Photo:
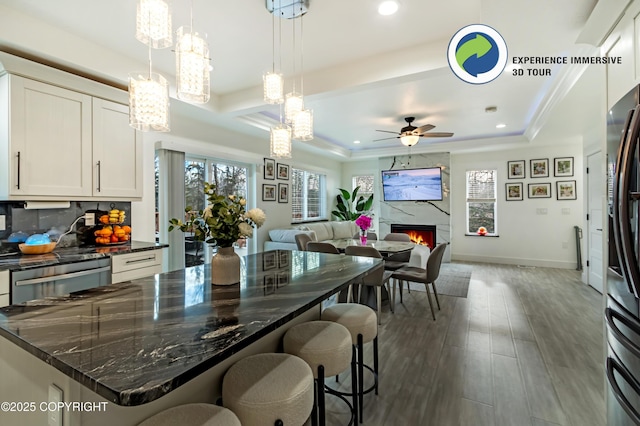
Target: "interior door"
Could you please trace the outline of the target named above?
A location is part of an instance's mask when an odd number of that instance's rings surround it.
[[[602,151],[587,156],[587,166],[589,171],[587,175],[587,188],[588,192],[587,201],[587,210],[589,215],[587,241],[588,255],[589,264],[587,280],[588,284],[601,293],[603,293],[603,222],[604,188],[604,179],[602,167],[603,161]]]

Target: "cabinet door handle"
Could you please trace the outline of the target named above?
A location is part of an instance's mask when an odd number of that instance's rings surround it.
[[[142,262],[151,261],[155,260],[155,256],[151,256],[151,257],[142,258],[133,260],[128,260],[124,263],[127,264],[133,264]]]
[[[101,161],[98,161],[97,164],[97,192],[100,192],[101,190]]]
[[[17,153],[17,189],[20,189],[20,176],[21,158],[21,154],[19,150]]]

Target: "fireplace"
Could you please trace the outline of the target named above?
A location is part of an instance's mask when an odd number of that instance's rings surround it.
[[[432,249],[436,246],[436,225],[415,225],[395,224],[391,224],[391,233],[403,233],[407,234],[411,237],[411,241],[417,244],[425,245]]]

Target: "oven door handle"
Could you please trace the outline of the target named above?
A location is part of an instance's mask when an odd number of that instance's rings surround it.
[[[640,328],[637,323],[608,307],[605,310],[605,318],[608,328],[613,334],[618,342],[620,343],[636,357],[640,358],[640,347],[631,341],[614,322],[614,319],[618,320],[625,326],[631,330],[637,335],[640,335]]]
[[[58,281],[63,280],[70,279],[83,276],[91,275],[97,273],[109,271],[111,270],[111,266],[104,267],[98,268],[75,272],[65,274],[55,275],[39,278],[29,279],[16,281],[14,285],[17,286],[31,285],[54,281]]]

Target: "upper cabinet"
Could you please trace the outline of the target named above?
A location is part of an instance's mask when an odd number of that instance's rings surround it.
[[[142,197],[142,146],[140,133],[129,126],[129,110],[128,106],[97,98],[93,98],[93,127],[93,160],[95,168],[93,195],[102,197],[115,198],[125,197],[130,199]]]
[[[59,199],[86,200],[102,198],[112,200],[133,200],[142,198],[141,136],[128,125],[128,106],[53,85],[6,73],[0,79],[0,198],[8,200],[55,200]]]

